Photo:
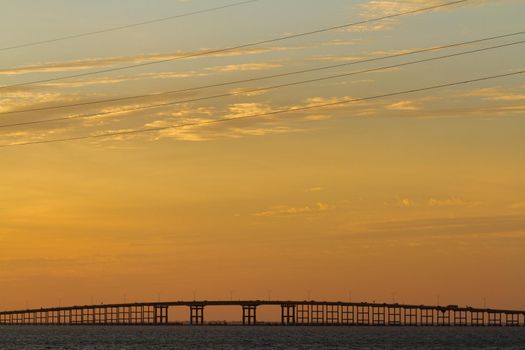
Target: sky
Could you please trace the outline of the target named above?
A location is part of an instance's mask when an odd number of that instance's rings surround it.
[[[234,3],[222,0],[154,1],[0,0],[0,221],[0,309],[130,301],[206,299],[306,299],[401,302],[419,304],[450,304],[525,309],[525,79],[523,74],[381,98],[370,97],[522,71],[525,54],[524,34],[460,46],[368,62],[359,61],[523,31],[524,2],[471,0],[453,6],[215,54],[205,52],[366,20],[445,3],[441,1],[403,0],[262,0],[219,10],[92,35],[17,48],[13,46],[152,20]],[[505,47],[395,67],[389,66],[512,43]],[[237,81],[344,64],[340,67],[241,83]],[[148,97],[62,108],[54,107],[137,95]],[[366,98],[361,101],[278,114],[273,112]],[[352,75],[281,87],[276,86],[348,73]],[[95,72],[144,63],[149,65],[102,73]],[[130,134],[120,132],[165,128]],[[198,89],[229,81],[229,85]],[[57,118],[64,120],[27,124]]]

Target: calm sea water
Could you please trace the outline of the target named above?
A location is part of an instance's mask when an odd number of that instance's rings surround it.
[[[353,328],[331,327],[176,327],[58,327],[0,327],[0,349],[81,349],[85,350],[98,349],[423,349],[525,349],[525,328]]]

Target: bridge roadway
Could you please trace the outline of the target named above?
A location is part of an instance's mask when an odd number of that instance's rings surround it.
[[[525,326],[525,311],[462,307],[456,305],[442,306],[413,305],[401,304],[312,301],[252,300],[224,301],[217,300],[213,301],[204,300],[198,301],[153,302],[91,305],[32,309],[0,312],[0,325],[164,325],[171,324],[169,320],[169,309],[176,307],[187,307],[189,311],[189,325],[205,325],[204,311],[206,307],[219,306],[235,306],[241,308],[242,324],[247,325],[266,324],[257,320],[257,308],[263,306],[279,306],[281,310],[281,325],[394,326]]]

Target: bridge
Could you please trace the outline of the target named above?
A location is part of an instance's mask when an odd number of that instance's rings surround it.
[[[169,308],[184,307],[188,309],[188,324],[195,325],[211,324],[204,321],[206,307],[221,306],[239,307],[240,324],[247,325],[260,325],[270,323],[257,321],[257,307],[268,306],[280,307],[280,325],[385,326],[471,326],[516,327],[525,326],[525,311],[462,307],[456,305],[442,306],[413,305],[393,303],[366,303],[311,301],[248,300],[240,301],[193,301],[157,302],[91,305],[32,309],[0,312],[0,325],[112,325],[131,326],[146,325],[159,326],[173,324],[169,319]]]

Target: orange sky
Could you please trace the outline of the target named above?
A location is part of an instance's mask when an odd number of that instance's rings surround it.
[[[525,309],[525,153],[525,81],[523,75],[478,83],[303,112],[123,136],[0,148],[0,309],[106,302],[191,299],[194,292],[199,299],[260,298],[314,299],[348,300],[349,290],[354,301],[391,301],[434,304],[439,294],[442,304],[482,306],[485,297],[488,306]],[[302,32],[442,3],[438,1],[319,1],[290,0],[285,3],[265,0],[231,9],[94,36],[0,52],[0,113],[200,86],[312,68],[521,31],[519,15],[525,9],[522,1],[469,1],[464,5],[239,51],[217,57],[204,57],[97,75],[1,89],[9,85],[163,59],[167,57]],[[261,88],[523,40],[523,35],[465,47],[321,72],[168,96],[18,114],[0,114],[1,125],[86,114],[93,117],[0,129],[0,145],[4,145],[245,116],[278,110],[364,97],[523,70],[524,45],[315,83],[135,112],[125,111],[138,106]],[[135,22],[217,6],[217,1],[160,2],[156,9],[141,1],[108,5],[101,1],[71,4],[49,0],[46,11],[40,2],[25,0],[0,13],[2,47]],[[293,7],[304,6],[303,16],[291,16]]]

